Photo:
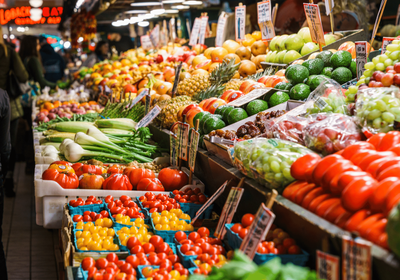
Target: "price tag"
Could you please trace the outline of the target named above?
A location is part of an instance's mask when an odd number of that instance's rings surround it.
[[[349,279],[358,279],[371,280],[371,243],[363,240],[359,238],[353,239],[348,236],[342,236],[342,279],[346,280]]]
[[[161,44],[162,46],[166,46],[167,44],[167,37],[166,32],[164,29],[162,32],[161,30],[160,38]]]
[[[264,240],[275,218],[275,214],[262,203],[260,207],[255,216],[254,221],[250,227],[248,233],[245,237],[240,247],[240,251],[241,251],[245,254],[251,259],[254,257],[258,246],[261,241]]]
[[[245,28],[246,20],[245,22],[246,14],[246,6],[236,6],[235,9],[235,33],[236,41],[241,41],[245,40]]]
[[[383,37],[381,50],[381,54],[383,54],[387,51],[386,50],[387,45],[391,44],[392,42],[395,38],[387,37]]]
[[[175,19],[176,18],[172,17],[169,22],[170,32],[171,38],[173,42],[174,42],[177,36],[176,33]]]
[[[191,224],[195,224],[194,223],[203,212],[219,197],[224,191],[228,182],[229,181],[225,181],[223,185],[214,193],[200,209],[196,212],[196,216],[192,219]]]
[[[176,66],[175,73],[175,77],[173,87],[171,92],[171,96],[174,97],[176,92],[179,81],[179,78],[181,71],[183,63],[181,61],[177,67]]]
[[[208,23],[208,16],[205,16],[201,17],[200,29],[199,36],[199,44],[204,44],[205,42],[206,31]]]
[[[145,100],[145,112],[146,116],[148,114],[151,102],[151,98],[150,95],[146,95]]]
[[[152,43],[150,39],[150,36],[148,35],[144,35],[140,37],[141,44],[143,49],[148,50],[152,49],[153,47]]]
[[[326,15],[328,15],[332,12],[334,5],[334,0],[325,0],[325,3]]]
[[[266,1],[257,3],[258,21],[259,24],[264,22],[271,21],[271,5],[270,0]]]
[[[319,279],[334,280],[338,280],[340,279],[339,268],[339,261],[340,261],[339,257],[330,254],[317,250],[317,254],[316,267],[317,276]]]
[[[239,107],[245,104],[268,93],[273,88],[263,88],[261,89],[255,89],[253,90],[249,93],[243,96],[242,96],[231,102],[228,104],[234,106]]]
[[[229,194],[221,213],[221,215],[214,235],[218,238],[223,239],[225,235],[226,232],[225,228],[225,224],[230,223],[231,223],[232,220],[237,208],[241,198],[243,194],[244,189],[242,188],[232,187]]]
[[[189,154],[189,162],[188,160],[189,167],[192,172],[194,172],[196,156],[197,154],[198,146],[200,135],[195,129],[191,129],[190,139]]]
[[[194,22],[193,27],[191,33],[189,44],[191,46],[195,46],[197,43],[198,38],[200,30],[200,26],[201,22],[200,18],[196,18]]]
[[[170,162],[171,166],[177,166],[178,159],[177,146],[178,142],[177,140],[177,136],[172,132],[170,132]]]
[[[356,51],[356,55],[357,75],[357,79],[361,79],[360,78],[365,70],[364,66],[367,62],[367,42],[365,41],[357,41],[359,42],[355,42]]]
[[[313,42],[319,44],[325,45],[324,34],[321,20],[319,6],[316,4],[311,4],[303,3],[304,8],[309,28],[310,28],[311,37]]]
[[[142,118],[143,119],[139,121],[136,127],[136,129],[147,126],[161,111],[161,109],[157,104],[151,111]]]
[[[151,32],[150,34],[150,38],[153,45],[153,46],[158,47],[159,45],[160,33],[160,29],[158,23]]]
[[[101,93],[98,98],[97,103],[103,106],[106,106],[107,103],[109,98],[105,94]]]
[[[181,158],[183,160],[187,161],[187,152],[188,140],[189,124],[180,122],[178,124],[178,131],[177,135],[179,143],[179,158]]]
[[[396,26],[400,25],[400,4],[399,4],[397,12],[396,21],[395,22],[395,26]]]
[[[217,27],[215,43],[216,47],[222,47],[224,41],[225,35],[225,29],[227,18],[227,16],[225,12],[224,13],[223,11],[219,17]]]
[[[130,109],[135,105],[146,95],[148,95],[149,89],[146,89],[142,90],[140,94],[132,101],[130,107],[129,105],[129,109]]]

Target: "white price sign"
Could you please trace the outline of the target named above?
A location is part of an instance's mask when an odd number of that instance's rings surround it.
[[[199,36],[199,44],[204,44],[205,42],[206,31],[208,23],[208,16],[205,16],[201,17],[200,29]]]
[[[355,42],[356,51],[356,55],[357,75],[357,79],[361,79],[360,78],[365,70],[364,66],[367,62],[367,42],[365,41],[358,41],[360,42]]]
[[[152,43],[155,47],[158,47],[159,46],[160,30],[158,23],[155,28],[154,28],[150,34],[150,38]]]
[[[311,35],[312,41],[315,43],[325,45],[324,33],[323,30],[320,13],[319,6],[316,4],[309,4],[305,3],[303,4],[307,20]]]
[[[219,17],[217,27],[215,43],[216,47],[221,47],[223,44],[225,36],[225,29],[227,18],[225,11],[224,13],[223,11]]]
[[[201,22],[200,18],[196,18],[194,22],[193,27],[191,33],[189,44],[191,46],[195,46],[197,43],[198,38],[200,30],[200,26]]]
[[[140,37],[141,44],[143,49],[148,50],[152,49],[153,47],[152,43],[150,39],[150,36],[148,35],[144,35]]]
[[[340,264],[340,258],[336,256],[317,250],[316,270],[318,278],[320,279],[333,280],[339,280],[340,278],[339,270]]]
[[[140,94],[132,101],[130,107],[129,107],[130,109],[141,100],[144,96],[148,94],[149,90],[150,89],[146,89],[142,90]]]
[[[328,15],[332,12],[334,5],[334,0],[325,0],[325,3],[326,15]]]
[[[138,122],[136,127],[137,129],[143,127],[147,126],[161,111],[161,109],[157,104],[148,114],[144,116],[142,120]]]
[[[258,22],[259,24],[264,22],[271,21],[271,4],[270,0],[262,2],[258,3],[257,4],[258,18]]]
[[[189,157],[189,162],[188,160],[189,167],[192,172],[194,172],[196,156],[197,154],[198,146],[200,135],[196,130],[192,129],[191,130],[190,140]]]
[[[357,238],[353,239],[348,236],[342,236],[342,279],[346,280],[349,279],[356,279],[371,280],[372,273],[371,268],[371,243],[367,241]]]
[[[187,161],[187,152],[188,140],[189,124],[179,122],[178,125],[178,131],[177,135],[179,143],[179,149],[178,147],[179,157],[180,159]]]
[[[235,35],[236,41],[243,41],[245,40],[245,36],[246,12],[246,6],[236,6],[235,9]]]
[[[177,137],[173,132],[170,132],[170,162],[171,166],[177,166],[178,160],[177,146],[178,142]]]
[[[383,37],[382,41],[381,54],[385,54],[386,53],[386,49],[387,45],[391,44],[392,42],[395,38],[387,37]]]

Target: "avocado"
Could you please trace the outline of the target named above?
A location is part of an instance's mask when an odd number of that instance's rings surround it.
[[[197,113],[193,119],[193,125],[196,125],[196,121],[199,120],[199,128],[201,128],[200,125],[201,119],[205,116],[210,114],[209,112],[205,111]]]
[[[327,81],[325,80],[330,78],[324,75],[316,75],[315,77],[310,80],[309,86],[311,91],[315,90],[320,84],[325,82]]]
[[[236,108],[232,110],[231,110],[227,118],[229,124],[232,124],[244,119],[248,117],[248,115],[246,111],[244,109],[240,108]]]
[[[208,134],[212,131],[215,130],[220,129],[226,126],[225,122],[220,118],[214,115],[206,120],[203,126],[203,130],[204,134]]]
[[[355,59],[353,59],[350,65],[350,69],[352,73],[352,77],[355,78],[357,77],[357,65]]]
[[[345,67],[338,67],[340,68],[336,68],[332,73],[332,79],[336,81],[341,85],[351,80],[352,78],[352,71]]]
[[[201,133],[204,134],[204,132],[203,128],[204,124],[206,121],[208,119],[214,116],[214,115],[210,113],[211,114],[207,114],[203,115],[204,116],[200,119],[199,126]]]
[[[306,99],[309,95],[311,91],[309,86],[305,84],[301,83],[296,85],[291,89],[289,94],[291,99],[298,100],[302,100]]]
[[[346,51],[338,51],[332,55],[330,60],[331,64],[331,66],[335,69],[339,67],[350,67],[351,62],[352,60],[352,56],[350,52]]]
[[[311,80],[317,76],[318,75],[310,75],[308,78],[303,81],[303,83],[304,83],[310,86]]]
[[[295,84],[302,83],[305,79],[309,77],[310,74],[309,73],[308,69],[304,66],[297,64],[293,65],[291,65],[286,69],[285,74],[286,79],[292,84],[295,85]]]
[[[330,61],[331,57],[334,54],[330,51],[323,51],[319,53],[316,57],[317,58],[322,59],[324,63],[324,67],[330,67],[331,65]]]
[[[310,75],[316,75],[320,74],[324,67],[324,62],[323,60],[319,58],[314,58],[316,59],[310,59],[305,61],[302,65],[306,67],[308,70]]]
[[[326,77],[331,77],[333,69],[332,67],[324,67],[321,73],[323,75],[328,76]]]
[[[263,100],[257,99],[258,100],[254,100],[248,103],[246,107],[246,111],[249,116],[253,115],[268,109],[268,104],[267,102]]]
[[[223,120],[226,122],[228,122],[228,116],[230,112],[234,109],[236,108],[232,106],[233,107],[230,107],[226,108],[223,112]]]
[[[280,104],[285,102],[289,100],[290,98],[288,94],[285,92],[280,91],[276,92],[270,97],[269,102],[270,107],[273,107]]]
[[[214,114],[218,114],[222,115],[222,113],[221,113],[225,107],[229,106],[227,105],[224,105],[217,107],[215,111],[214,110]]]
[[[293,85],[291,83],[285,82],[280,82],[273,88],[281,90],[290,90],[290,89]]]

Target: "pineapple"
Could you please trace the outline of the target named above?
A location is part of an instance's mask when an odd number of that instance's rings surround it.
[[[239,89],[241,85],[244,81],[244,80],[237,79],[233,79],[231,80],[225,84],[225,90],[239,90]]]
[[[204,90],[209,87],[210,83],[209,82],[209,75],[203,75],[199,74],[201,75],[196,75],[191,77],[185,78],[183,81],[179,82],[177,89],[177,95],[186,95],[192,97],[198,93],[199,92]]]
[[[195,102],[189,101],[181,101],[183,102],[173,103],[168,105],[162,110],[160,114],[162,119],[161,120],[161,125],[163,128],[170,129],[173,124],[178,121],[178,114],[179,110],[183,107],[185,107],[191,104],[195,104]]]

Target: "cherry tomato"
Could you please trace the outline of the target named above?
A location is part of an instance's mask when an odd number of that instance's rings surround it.
[[[83,219],[82,215],[74,215],[73,220],[75,222],[83,221]]]
[[[108,261],[114,263],[118,261],[118,256],[114,253],[109,253],[106,258]]]
[[[202,247],[200,247],[196,245],[195,245],[191,247],[191,251],[195,252],[196,255],[202,254],[203,252],[201,248]]]
[[[292,164],[291,169],[291,176],[297,180],[300,181],[306,181],[307,179],[307,173],[311,174],[315,167],[317,163],[321,160],[320,156],[314,153],[310,153],[299,158]]]
[[[174,264],[180,261],[179,257],[177,256],[179,255],[174,254],[172,255],[167,256],[167,259],[171,261],[172,264]]]
[[[148,261],[153,265],[159,265],[161,261],[157,255],[151,255],[148,257]]]
[[[187,239],[187,237],[186,233],[182,231],[177,231],[179,232],[176,232],[174,236],[177,241],[180,242],[183,240]]]
[[[170,260],[166,259],[162,261],[161,260],[160,266],[160,270],[164,269],[165,270],[169,272],[172,270],[172,262]]]
[[[246,214],[242,216],[241,222],[242,226],[246,228],[247,227],[248,227],[253,223],[254,219],[255,216],[252,214]]]
[[[185,244],[181,246],[180,249],[183,254],[184,254],[190,250],[192,246],[188,244]]]
[[[239,223],[234,224],[231,228],[231,230],[235,233],[239,233],[242,228],[243,228],[241,224]]]
[[[188,239],[192,240],[194,243],[197,239],[201,238],[201,236],[198,232],[191,232],[188,237]]]
[[[130,253],[132,254],[136,254],[142,252],[144,252],[144,250],[142,246],[140,245],[136,245],[130,249]],[[128,241],[129,243],[129,240]]]
[[[137,255],[131,255],[127,257],[125,261],[130,264],[131,264],[132,267],[136,269],[137,267],[140,263],[139,258],[138,259]]]
[[[243,239],[245,238],[245,237],[248,233],[248,228],[242,228],[239,233],[239,237]]]
[[[156,252],[159,253],[164,253],[168,254],[168,253],[170,249],[169,245],[165,242],[163,242],[163,243],[157,246],[155,246],[156,248]]]
[[[197,230],[197,231],[201,237],[208,237],[210,236],[210,232],[208,228],[204,227],[202,227]]]
[[[96,263],[96,267],[99,269],[104,269],[106,268],[108,264],[108,260],[104,258],[101,258],[97,260]]]
[[[93,258],[89,257],[87,257],[83,259],[81,265],[82,265],[82,269],[86,271],[88,271],[91,267],[95,267],[96,263],[96,262]]]
[[[153,235],[150,239],[149,242],[155,246],[153,247],[158,247],[160,245],[164,242],[162,238],[163,237],[161,237],[157,235]]]
[[[295,245],[292,246],[287,249],[288,254],[300,254],[301,252],[301,250],[299,246]]]
[[[153,244],[149,243],[146,243],[142,245],[144,252],[145,253],[147,254],[155,251],[155,248]]]

